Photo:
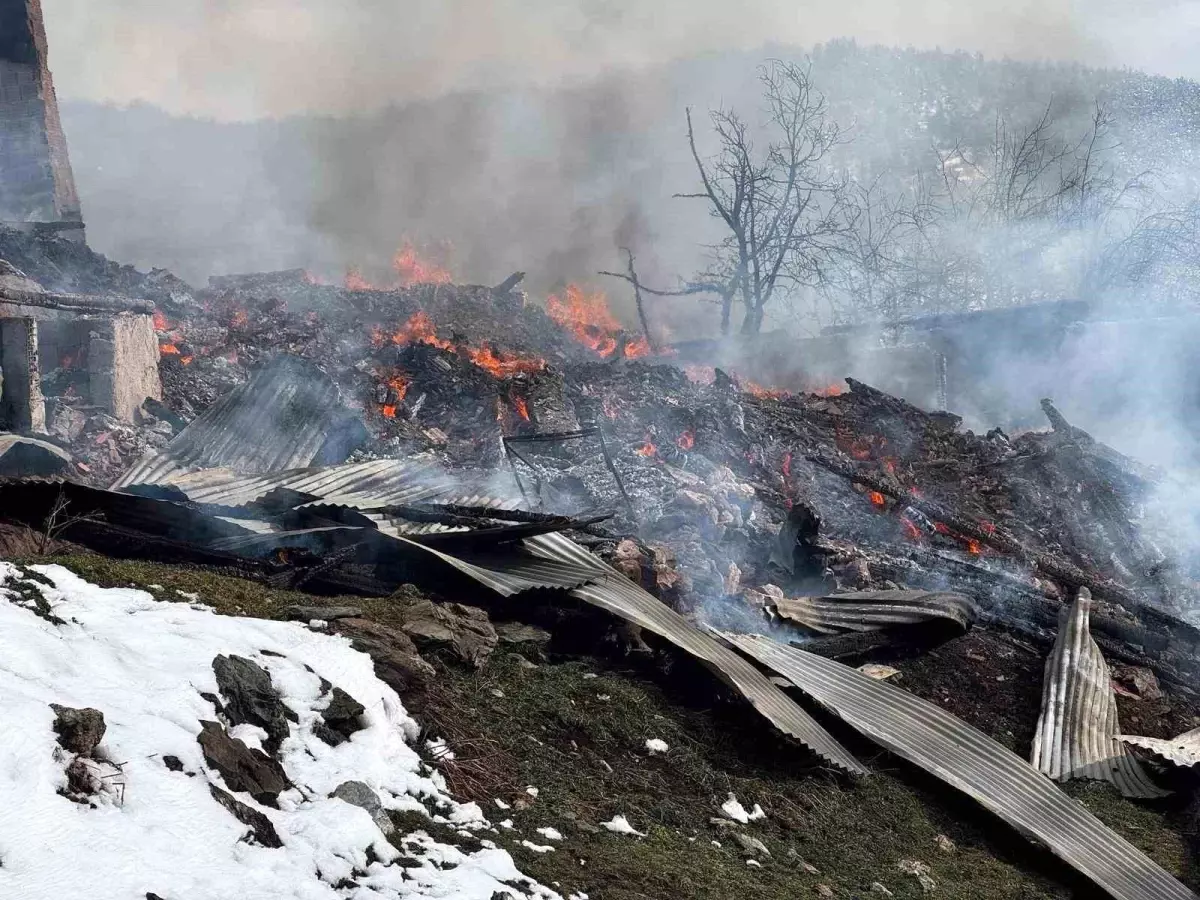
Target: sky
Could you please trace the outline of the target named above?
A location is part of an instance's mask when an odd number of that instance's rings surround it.
[[[563,83],[616,68],[648,65],[671,58],[727,49],[752,49],[769,42],[808,44],[849,36],[862,42],[979,52],[990,57],[1069,60],[1095,65],[1136,68],[1164,75],[1200,78],[1200,0],[803,0],[425,0],[43,0],[57,89],[62,98],[125,104],[146,101],[172,112],[235,121],[308,113],[348,114],[457,90],[503,83]]]

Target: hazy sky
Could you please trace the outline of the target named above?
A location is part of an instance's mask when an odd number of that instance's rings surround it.
[[[769,41],[809,44],[846,35],[864,42],[979,51],[986,55],[1077,60],[1092,64],[1140,68],[1161,74],[1200,77],[1200,0],[768,0],[42,0],[50,39],[52,65],[61,97],[115,102],[148,101],[174,111],[238,120],[306,111],[346,112],[482,84],[584,78],[601,70],[724,48],[751,48]]]

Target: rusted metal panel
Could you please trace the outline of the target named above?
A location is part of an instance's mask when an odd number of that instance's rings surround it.
[[[1116,834],[1024,760],[994,740],[939,707],[886,682],[877,681],[845,665],[760,636],[726,636],[732,644],[782,676],[858,730],[891,751],[960,790],[1065,861],[1118,900],[1197,900],[1196,895],[1127,841]]]
[[[1158,798],[1168,794],[1153,783],[1130,751],[1117,737],[1120,730],[1115,696],[1108,667],[1098,646],[1090,635],[1089,622],[1092,595],[1082,587],[1075,602],[1061,611],[1058,637],[1045,666],[1042,707],[1033,743],[1031,762],[1042,773],[1060,782],[1076,778],[1087,778],[1112,782],[1128,798]]]

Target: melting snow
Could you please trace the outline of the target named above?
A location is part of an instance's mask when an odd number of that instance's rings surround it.
[[[552,827],[544,827],[536,829],[537,833],[548,840],[557,841],[563,840],[563,835],[556,829]]]
[[[534,852],[541,853],[554,852],[556,848],[549,845],[538,845],[533,843],[528,840],[522,840],[521,845]]]
[[[734,794],[730,793],[727,800],[721,807],[721,811],[731,820],[744,824],[762,819],[767,815],[757,803],[749,814]]]
[[[617,815],[610,821],[601,823],[601,827],[618,834],[624,834],[642,837],[646,837],[646,834],[635,830],[624,815]]]
[[[652,754],[666,754],[669,750],[669,745],[663,740],[656,738],[651,738],[646,741],[645,745],[647,750]]]
[[[521,890],[533,898],[559,897],[521,875],[507,852],[492,848],[466,854],[419,831],[399,839],[403,852],[386,839],[369,812],[329,795],[344,781],[363,781],[377,793],[385,809],[418,812],[470,833],[489,827],[477,805],[453,802],[439,773],[428,771],[411,745],[419,733],[395,692],[375,677],[371,660],[344,640],[291,623],[227,617],[185,605],[158,601],[142,590],[96,588],[61,567],[33,567],[55,587],[38,584],[7,563],[0,563],[0,697],[4,697],[4,724],[0,731],[0,897],[87,897],[91,900],[126,900],[151,893],[194,900],[333,900],[337,898],[483,900]],[[211,661],[219,654],[238,654],[265,668],[296,718],[278,756],[295,788],[279,796],[279,809],[263,807],[243,793],[237,799],[269,818],[284,845],[273,850],[244,841],[248,829],[211,797],[209,783],[225,786],[220,776],[206,767],[197,739],[201,720],[216,720],[216,711],[199,693],[218,691]],[[108,728],[96,755],[123,766],[124,796],[108,790],[92,798],[94,808],[78,805],[57,793],[65,785],[64,759],[53,732],[51,703],[100,709]],[[323,677],[366,706],[365,727],[336,748],[312,734],[323,703]],[[36,615],[11,588],[19,583],[22,591],[39,590],[65,625],[56,625]],[[264,735],[243,726],[234,733],[254,746]],[[172,771],[162,762],[167,754],[182,760],[183,772]]]

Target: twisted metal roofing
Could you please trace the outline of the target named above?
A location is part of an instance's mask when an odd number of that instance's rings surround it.
[[[788,598],[775,601],[774,606],[780,616],[812,630],[830,634],[849,631],[862,632],[880,630],[898,625],[915,624],[940,619],[956,622],[964,630],[969,629],[977,617],[976,604],[967,596],[959,593],[906,590],[851,592],[823,597]]]
[[[1200,761],[1200,727],[1170,739],[1161,739],[1148,737],[1125,735],[1118,735],[1118,740],[1128,745],[1138,747],[1176,766],[1183,767],[1191,767]]]
[[[1058,637],[1045,666],[1042,706],[1033,742],[1031,762],[1042,773],[1060,782],[1076,778],[1088,778],[1112,782],[1124,796],[1136,798],[1160,798],[1168,794],[1153,783],[1128,748],[1116,737],[1120,730],[1115,696],[1108,667],[1098,646],[1090,635],[1089,624],[1091,596],[1087,588],[1081,588],[1074,605],[1061,611]]]
[[[732,644],[776,672],[870,738],[966,794],[1028,836],[1034,838],[1118,900],[1197,900],[1197,896],[1127,841],[1120,837],[1016,754],[944,710],[886,682],[876,681],[845,665],[758,636],[726,636]]]
[[[145,457],[113,485],[116,490],[133,484],[161,484],[183,472],[222,467],[247,475],[290,470],[312,465],[346,413],[334,382],[314,365],[295,357],[279,356],[253,374],[247,382],[231,391],[185,428],[164,450]]]

